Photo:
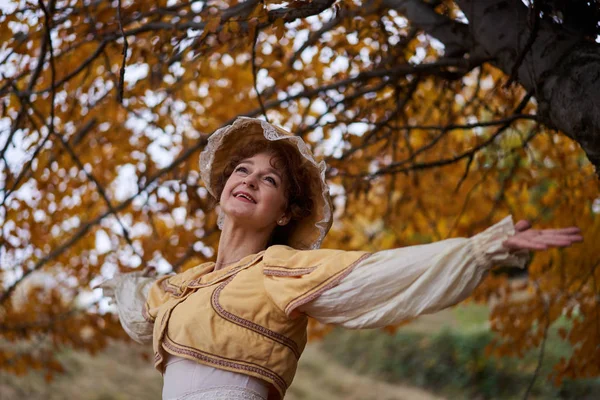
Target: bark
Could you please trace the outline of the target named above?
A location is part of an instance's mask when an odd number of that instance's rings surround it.
[[[468,25],[453,20],[445,16],[436,13],[432,6],[420,0],[384,0],[383,5],[389,8],[394,9],[407,18],[413,26],[424,31],[444,44],[445,48],[445,56],[450,57],[454,57],[468,52],[473,53],[472,51],[475,45],[470,36]]]
[[[519,0],[456,0],[457,4],[465,14],[469,22],[470,40],[463,40],[463,44],[471,47],[470,55],[483,53],[493,59],[492,63],[510,76],[518,60],[522,60],[518,67],[515,79],[527,89],[532,91],[538,103],[538,115],[549,128],[558,129],[579,143],[596,169],[596,174],[600,174],[600,45],[583,39],[580,34],[570,31],[559,25],[541,19],[534,31],[530,16],[530,10]],[[448,30],[432,29],[417,19],[417,26],[443,42],[448,38]],[[406,7],[405,14],[412,21],[408,6],[416,1],[389,1]],[[453,46],[458,46],[459,35],[452,35]],[[429,17],[429,21],[433,21],[435,17]]]
[[[516,61],[523,51],[527,51],[519,68],[516,78],[524,87],[534,92],[539,107],[538,112],[543,122],[550,127],[560,130],[579,143],[598,172],[600,172],[600,46],[594,43],[584,41],[581,36],[565,29],[560,25],[541,20],[533,41],[530,40],[532,29],[529,17],[529,10],[520,0],[457,0],[456,2],[467,17],[473,38],[487,54],[495,59],[494,64],[508,74],[512,73]]]

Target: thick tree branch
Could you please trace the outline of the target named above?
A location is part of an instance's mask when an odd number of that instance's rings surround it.
[[[552,128],[560,130],[580,144],[600,176],[600,44],[584,40],[582,34],[565,29],[563,26],[543,20],[529,28],[529,9],[519,0],[490,0],[486,1],[464,0],[455,1],[468,18],[472,33],[479,46],[493,59],[493,64],[511,76],[516,59],[523,59],[518,69],[517,79],[526,89],[534,91],[538,104],[538,113],[543,123]]]
[[[450,57],[456,57],[470,52],[474,52],[474,43],[469,33],[469,27],[465,24],[450,19],[435,12],[432,6],[421,0],[384,0],[383,5],[398,11],[410,21],[412,25],[424,31],[444,44],[445,48],[445,56]]]
[[[270,22],[282,17],[286,23],[299,19],[306,18],[310,16],[319,14],[325,10],[331,7],[336,0],[313,0],[313,1],[304,3],[301,7],[292,7],[282,8],[274,10],[270,10],[268,14]]]

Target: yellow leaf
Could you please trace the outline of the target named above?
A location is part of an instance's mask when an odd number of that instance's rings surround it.
[[[204,32],[207,33],[212,33],[216,31],[220,24],[220,17],[216,17],[211,19],[210,19],[205,26]]]
[[[285,32],[285,28],[284,23],[285,25],[283,18],[278,18],[273,25],[275,32],[275,34],[278,40],[281,40]]]

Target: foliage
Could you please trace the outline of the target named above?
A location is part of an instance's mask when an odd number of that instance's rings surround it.
[[[504,357],[486,356],[486,347],[494,335],[490,332],[463,333],[447,330],[443,330],[433,335],[413,332],[399,332],[394,335],[388,335],[373,331],[356,332],[337,330],[324,340],[323,347],[339,361],[360,372],[392,382],[405,382],[438,392],[452,398],[506,399],[521,398],[532,377],[537,361],[535,352],[531,352],[522,360]],[[560,388],[541,381],[533,387],[531,394],[533,398],[576,399],[593,398],[593,394],[600,390],[600,379],[575,381],[565,380]],[[551,364],[565,351],[559,348],[552,348],[548,355]]]
[[[1,135],[0,336],[12,344],[0,347],[0,369],[18,374],[34,367],[52,373],[61,369],[52,352],[65,345],[97,352],[109,338],[125,338],[114,315],[108,314],[95,285],[118,270],[126,272],[154,265],[162,272],[183,270],[215,257],[218,240],[216,221],[198,172],[198,156],[211,132],[240,115],[263,116],[305,138],[329,164],[328,174],[336,207],[336,221],[324,247],[378,250],[474,234],[507,214],[533,221],[536,227],[580,226],[587,241],[566,251],[537,252],[528,268],[530,296],[515,303],[510,282],[504,275],[491,275],[476,294],[475,300],[501,302],[492,316],[493,329],[506,341],[495,346],[498,354],[521,354],[543,342],[547,326],[563,314],[574,321],[562,335],[574,346],[574,354],[556,365],[556,379],[600,375],[599,256],[595,244],[600,230],[598,180],[578,143],[538,122],[536,96],[517,85],[506,85],[510,78],[485,59],[464,56],[462,51],[443,45],[389,1],[164,1],[39,0],[8,3],[0,16],[0,123]],[[464,16],[453,1],[419,2],[447,26],[463,32]],[[45,346],[32,353],[19,352],[18,342],[41,340]],[[328,329],[313,323],[313,335],[323,335]]]

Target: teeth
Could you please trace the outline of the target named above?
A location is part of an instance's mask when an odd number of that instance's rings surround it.
[[[236,197],[241,197],[245,198],[250,201],[255,202],[252,199],[245,195],[240,193],[241,194],[236,195]]]

